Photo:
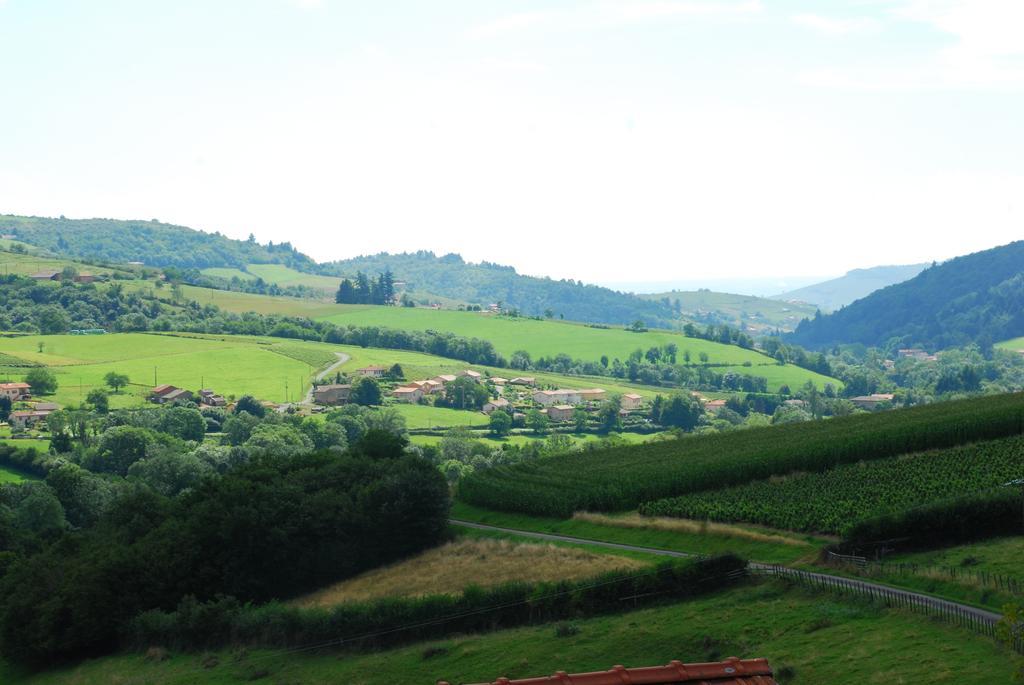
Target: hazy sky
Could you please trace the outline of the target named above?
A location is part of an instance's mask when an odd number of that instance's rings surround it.
[[[291,242],[321,260],[371,252],[429,249],[515,265],[521,272],[604,282],[839,273],[853,267],[940,259],[1024,237],[1024,0],[659,0],[623,2],[248,0],[103,1],[0,0],[0,213],[158,219],[234,236]]]

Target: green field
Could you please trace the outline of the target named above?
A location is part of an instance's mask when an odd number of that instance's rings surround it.
[[[614,663],[633,667],[665,664],[674,659],[697,663],[731,656],[767,658],[777,672],[785,670],[784,685],[861,685],[865,683],[918,683],[960,685],[986,685],[1012,682],[1013,656],[990,640],[915,614],[808,592],[774,583],[738,587],[685,603],[668,605],[611,616],[574,621],[580,632],[560,639],[551,624],[447,639],[369,654],[347,654],[328,650],[312,651],[240,650],[206,654],[172,654],[165,662],[136,653],[99,659],[30,676],[0,666],[0,682],[31,685],[95,685],[145,683],[160,685],[225,685],[248,682],[287,683],[359,683],[363,685],[393,685],[397,683],[430,683],[443,679],[451,683],[490,682],[502,675],[514,678],[549,675],[558,670],[577,672],[609,669]]]
[[[255,280],[256,276],[236,268],[224,267],[211,267],[200,270],[202,274],[210,276],[229,280],[233,278],[238,278],[243,281],[248,281]]]
[[[265,339],[241,337],[187,337],[147,334],[111,334],[102,336],[30,336],[0,339],[0,352],[49,366],[56,375],[60,386],[55,396],[46,398],[64,405],[79,404],[91,388],[104,387],[103,377],[109,370],[127,374],[132,382],[121,394],[110,396],[113,407],[136,405],[144,401],[153,385],[166,383],[193,390],[209,386],[225,396],[251,394],[261,399],[278,402],[300,400],[316,367],[295,357],[301,351],[308,353],[311,359],[329,359],[332,346],[279,339]],[[6,378],[19,379],[24,376],[25,369],[0,369]],[[38,343],[44,344],[43,353],[38,351]]]
[[[450,409],[450,408],[413,404],[395,403],[394,408],[405,417],[408,429],[422,429],[438,427],[467,426],[484,426],[488,424],[489,418],[480,412]]]
[[[1020,337],[997,343],[994,347],[1001,349],[1018,352],[1024,352],[1024,337]]]
[[[482,441],[489,446],[497,448],[504,444],[523,446],[536,443],[543,443],[549,436],[538,436],[531,434],[515,434],[500,438],[494,437],[484,432],[475,432],[473,437]],[[611,434],[614,439],[636,444],[647,442],[656,439],[665,433],[661,432],[646,434],[642,434],[625,432]],[[589,434],[578,435],[574,434],[566,434],[572,441],[574,445],[583,445],[600,441],[604,436]],[[433,445],[439,444],[443,437],[438,435],[414,435],[410,437],[412,444]],[[409,428],[415,428],[411,424]]]
[[[116,273],[127,275],[134,275],[133,268],[128,266],[120,267],[110,267],[87,264],[68,259],[53,257],[46,257],[33,254],[27,254],[4,251],[0,251],[0,275],[16,274],[21,275],[27,275],[41,271],[50,270],[60,271],[67,267],[73,268],[80,273],[89,273],[95,275],[106,275]],[[4,241],[9,244],[14,241]]]
[[[788,302],[753,296],[702,290],[692,291],[676,291],[638,295],[644,299],[660,301],[667,297],[672,303],[679,300],[682,317],[699,321],[711,316],[732,326],[745,330],[752,329],[756,332],[769,332],[778,329],[791,332],[802,319],[813,317],[817,309],[814,305]]]
[[[1,465],[0,466],[0,485],[7,483],[19,483],[26,480],[25,476],[16,471],[10,469]]]
[[[254,295],[183,286],[182,291],[185,296],[203,304],[211,303],[228,311],[300,316],[333,322],[339,325],[369,325],[416,331],[438,330],[491,341],[498,352],[509,358],[517,350],[527,350],[534,358],[565,353],[576,359],[595,361],[602,357],[626,359],[633,350],[674,343],[678,346],[680,362],[685,351],[689,351],[693,362],[697,363],[702,352],[708,354],[708,363],[729,365],[715,370],[763,376],[769,379],[769,390],[776,391],[783,383],[795,390],[811,380],[821,388],[828,382],[841,389],[841,382],[811,371],[790,365],[780,366],[761,352],[685,336],[671,331],[654,330],[643,333],[633,333],[621,328],[597,328],[574,323],[494,316],[487,313],[362,305],[342,305],[310,299]]]

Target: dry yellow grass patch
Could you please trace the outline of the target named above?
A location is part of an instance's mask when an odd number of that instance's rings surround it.
[[[368,572],[295,600],[296,605],[310,607],[325,607],[347,602],[402,596],[414,596],[441,593],[459,593],[470,583],[482,586],[492,586],[512,581],[532,582],[587,578],[612,570],[643,568],[645,562],[625,557],[592,553],[578,548],[481,538],[465,538],[444,545],[404,561]]]
[[[573,519],[597,524],[627,528],[640,528],[700,534],[711,534],[741,538],[754,541],[779,543],[796,546],[807,546],[811,543],[801,539],[761,532],[727,524],[668,517],[647,517],[634,513],[623,516],[613,516],[584,512],[576,512]]]

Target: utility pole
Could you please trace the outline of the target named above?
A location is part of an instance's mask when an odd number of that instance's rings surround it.
[[[1006,487],[1013,487],[1017,486],[1021,487],[1022,505],[1022,527],[1024,527],[1024,478],[1018,478],[1003,484],[1005,488]]]

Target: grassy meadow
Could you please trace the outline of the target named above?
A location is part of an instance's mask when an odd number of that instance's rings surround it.
[[[694,291],[674,291],[639,295],[645,299],[660,301],[666,297],[673,302],[678,300],[684,317],[698,319],[713,312],[725,318],[734,326],[752,326],[761,331],[779,329],[791,332],[803,318],[812,318],[816,312],[817,306],[801,303],[794,303],[755,296],[717,292],[709,290],[698,290]]]
[[[490,682],[500,676],[515,678],[549,675],[557,670],[580,672],[609,669],[615,663],[631,667],[665,664],[674,659],[697,663],[731,656],[767,658],[786,685],[850,685],[904,683],[983,685],[1012,682],[1014,658],[993,641],[918,615],[768,582],[734,588],[684,603],[665,605],[617,615],[573,621],[577,634],[559,638],[554,625],[542,625],[442,640],[368,654],[348,654],[332,651],[242,650],[203,654],[171,654],[165,659],[129,653],[29,675],[0,667],[0,682],[29,685],[191,685],[195,683],[222,685],[250,682],[304,684],[334,682],[386,685],[444,680],[452,683]]]
[[[523,446],[539,442],[543,443],[549,436],[537,436],[530,433],[523,434],[519,433],[500,438],[484,433],[474,434],[475,438],[492,447],[499,447],[504,444]],[[657,439],[665,433],[663,432],[643,434],[625,432],[611,434],[614,439],[634,444],[642,443]],[[568,436],[575,446],[584,445],[602,440],[604,436],[589,434],[563,434]],[[412,444],[429,445],[436,445],[442,440],[443,436],[429,435],[412,435],[411,440]],[[410,428],[418,427],[410,424]]]
[[[481,587],[488,587],[510,582],[532,582],[585,579],[613,570],[644,568],[648,563],[623,556],[596,553],[577,547],[484,537],[466,536],[392,565],[372,570],[293,601],[295,605],[329,607],[340,603],[395,597],[462,593],[468,578]]]
[[[0,465],[0,485],[8,483],[19,483],[28,479],[20,473],[4,466]]]
[[[134,274],[131,267],[112,267],[87,264],[73,260],[55,257],[46,257],[29,253],[20,253],[4,250],[0,252],[0,274],[5,275],[13,274],[20,275],[27,275],[41,271],[50,270],[60,271],[67,267],[72,267],[80,273],[89,273],[94,275],[125,274]],[[0,248],[8,247],[13,241],[2,241]]]

